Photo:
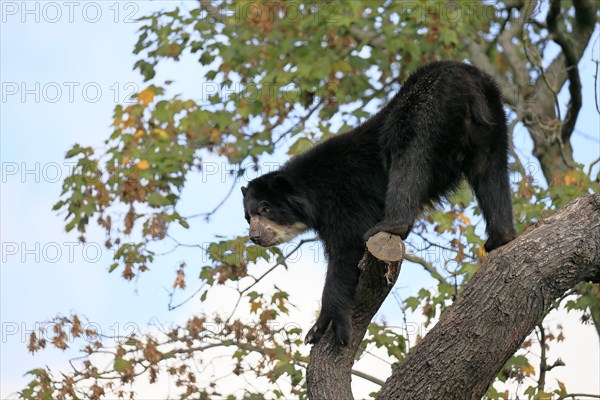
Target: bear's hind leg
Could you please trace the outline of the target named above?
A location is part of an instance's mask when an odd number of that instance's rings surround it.
[[[513,240],[516,236],[513,224],[512,208],[508,170],[506,135],[503,124],[495,128],[485,127],[488,131],[479,133],[480,137],[503,138],[491,146],[487,145],[474,151],[470,166],[466,173],[467,178],[474,192],[486,222],[486,230],[488,234],[488,239],[485,244],[485,250],[489,252]],[[493,135],[505,135],[503,136],[491,136]]]

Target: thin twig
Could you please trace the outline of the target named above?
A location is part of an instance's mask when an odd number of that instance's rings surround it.
[[[515,160],[516,165],[519,172],[523,180],[527,180],[527,174],[521,161],[518,155],[515,150],[514,141],[514,130],[518,122],[522,121],[522,117],[518,114],[511,122],[508,127],[508,136],[510,139],[509,145],[509,149],[510,153]]]
[[[439,281],[440,283],[449,284],[447,280],[440,274],[434,266],[423,259],[417,256],[407,254],[403,255],[405,260],[421,265],[424,269],[430,273],[432,277]]]
[[[382,387],[385,383],[385,381],[379,379],[373,376],[357,370],[352,368],[351,373],[356,376],[364,379],[376,384]]]
[[[592,170],[595,165],[600,162],[600,157],[598,158],[590,164],[588,172],[588,175],[591,179],[591,176]]]
[[[184,218],[189,219],[200,217],[204,217],[207,222],[223,205],[229,198],[233,192],[237,184],[237,179],[234,179],[232,184],[229,190],[226,195],[211,211],[203,213],[192,215]]]
[[[205,287],[206,283],[207,282],[203,282],[198,289],[184,300],[174,306],[172,304],[175,291],[176,290],[172,290],[169,294],[168,310],[171,311],[176,309],[181,306],[185,304],[193,298]]]
[[[280,266],[285,265],[285,261],[299,249],[303,245],[307,243],[317,241],[318,237],[313,238],[301,240],[282,260],[278,260],[275,265],[274,265],[257,278],[249,276],[254,279],[254,282],[245,288],[241,290],[238,289],[238,297],[234,306],[226,321],[227,324],[236,312],[243,295],[265,278],[269,274],[274,270]]]

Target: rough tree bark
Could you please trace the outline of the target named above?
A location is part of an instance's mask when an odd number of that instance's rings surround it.
[[[389,293],[398,277],[404,249],[402,241],[398,236],[380,233],[369,239],[368,248],[358,267],[362,270],[356,294],[356,305],[352,320],[353,328],[353,334],[347,347],[341,347],[335,344],[331,328],[324,336],[311,350],[310,361],[307,370],[308,394],[311,399],[352,399],[351,382],[351,372],[354,361],[354,357],[371,320]],[[371,253],[375,254],[378,258],[374,257]]]
[[[480,399],[508,358],[512,355],[558,297],[581,281],[600,282],[600,193],[576,199],[550,217],[540,222],[509,244],[491,253],[456,302],[417,346],[402,365],[388,378],[380,393],[379,399]],[[379,261],[367,252],[362,264],[364,268],[357,292],[357,308],[353,316],[353,333],[349,346],[342,348],[335,345],[330,331],[312,350],[307,375],[309,396],[313,399],[352,399],[351,385],[351,370],[356,351],[370,321],[391,289],[387,279],[397,279],[399,263]]]

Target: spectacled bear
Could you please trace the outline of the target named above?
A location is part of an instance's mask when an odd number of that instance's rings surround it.
[[[459,62],[443,61],[424,65],[408,78],[394,98],[381,110],[357,128],[329,139],[290,160],[278,170],[256,178],[243,188],[245,217],[249,224],[249,237],[256,244],[267,247],[286,242],[307,229],[315,230],[323,242],[328,263],[320,316],[305,338],[306,343],[317,343],[331,323],[336,340],[341,345],[348,344],[351,332],[351,315],[355,290],[359,276],[358,263],[364,252],[366,239],[381,231],[407,237],[420,210],[450,194],[465,176],[474,192],[485,219],[488,238],[484,248],[489,252],[510,241],[516,236],[513,226],[507,159],[508,143],[506,120],[499,89],[493,79],[473,66]]]

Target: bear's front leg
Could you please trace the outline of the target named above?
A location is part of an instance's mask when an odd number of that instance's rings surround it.
[[[354,302],[354,297],[359,275],[358,263],[364,251],[360,248],[350,249],[340,253],[339,258],[331,253],[323,292],[321,312],[316,322],[306,335],[305,344],[316,344],[325,333],[329,325],[331,324],[336,342],[345,347],[349,342],[352,330],[351,319]]]
[[[305,344],[314,344],[318,343],[331,323],[336,342],[341,345],[344,346],[348,344],[351,334],[352,329],[351,324],[350,313],[337,310],[328,310],[322,309],[318,319],[308,332],[305,338]]]
[[[385,218],[367,231],[362,237],[366,241],[379,232],[385,232],[400,236],[402,240],[406,239],[412,229],[415,219],[422,204],[427,203],[431,191],[430,172],[431,168],[423,154],[424,150],[414,146],[398,154],[392,153],[392,159],[388,175],[388,184],[385,201]]]

